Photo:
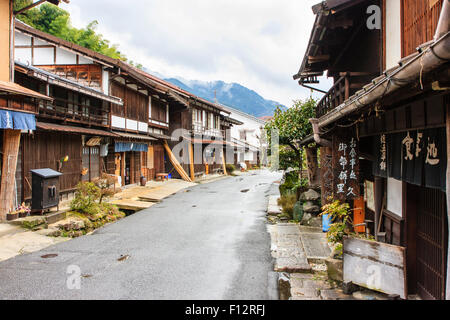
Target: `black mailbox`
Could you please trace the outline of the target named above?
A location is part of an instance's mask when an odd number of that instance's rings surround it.
[[[32,176],[32,212],[37,214],[37,212],[41,213],[45,210],[59,205],[59,177],[63,174],[51,169],[38,169],[36,170],[31,170]]]

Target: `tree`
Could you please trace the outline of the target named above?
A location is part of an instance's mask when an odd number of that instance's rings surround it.
[[[279,107],[276,110],[273,119],[264,126],[270,142],[271,140],[272,129],[278,130],[280,145],[285,145],[290,147],[295,153],[297,157],[293,163],[302,163],[302,150],[296,142],[303,140],[307,137],[312,134],[312,126],[308,120],[315,117],[316,107],[317,101],[312,98],[305,100],[295,100],[293,106],[285,110]]]

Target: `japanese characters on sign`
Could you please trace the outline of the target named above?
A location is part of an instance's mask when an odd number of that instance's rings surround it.
[[[377,137],[375,149],[376,161],[373,167],[373,174],[377,176],[388,177],[393,178],[417,185],[423,185],[430,188],[446,189],[445,179],[447,162],[446,137],[445,128],[435,128],[437,129],[413,130],[406,132],[383,135]]]
[[[351,200],[360,197],[359,174],[359,163],[358,144],[355,137],[345,138],[334,136],[333,160],[333,166],[335,174],[334,177],[334,198],[341,200]]]
[[[380,138],[380,158],[379,167],[381,171],[386,171],[387,169],[387,152],[386,135],[382,134]]]
[[[413,134],[414,138],[413,139],[411,132],[407,132],[406,137],[402,140],[402,144],[404,149],[404,161],[412,161],[417,158],[421,158],[422,152],[425,152],[425,163],[431,166],[435,166],[439,165],[440,161],[440,152],[439,148],[437,144],[437,137],[428,134],[426,141],[424,141],[424,133],[419,131]],[[423,148],[423,143],[425,143],[425,148]]]

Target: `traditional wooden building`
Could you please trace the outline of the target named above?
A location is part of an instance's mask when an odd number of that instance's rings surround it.
[[[233,157],[226,157],[227,152],[232,154],[237,146],[231,142],[230,128],[243,123],[231,117],[231,113],[219,104],[210,102],[167,82],[142,71],[137,70],[144,76],[153,82],[168,88],[168,97],[170,101],[168,134],[172,137],[167,146],[173,149],[178,163],[174,164],[170,161],[165,161],[169,171],[174,177],[182,177],[186,175],[193,181],[197,177],[218,172],[226,172],[225,163],[233,163]]]
[[[169,143],[174,147],[177,141],[170,136],[176,128],[181,128],[176,110],[184,109],[191,110],[191,106],[196,105],[204,110],[201,116],[205,116],[205,127],[190,123],[186,129],[193,130],[201,129],[203,133],[222,137],[222,130],[232,125],[233,120],[221,121],[227,114],[211,103],[203,100],[167,82],[157,78],[124,62],[110,58],[35,29],[16,21],[15,48],[17,81],[22,84],[54,99],[53,103],[38,105],[39,118],[37,124],[38,132],[33,138],[43,142],[41,144],[32,142],[25,146],[30,152],[39,153],[47,147],[45,141],[52,141],[38,131],[44,131],[51,135],[57,131],[77,133],[76,143],[78,147],[67,149],[70,143],[63,140],[48,144],[60,151],[56,153],[46,152],[47,157],[57,159],[39,160],[29,160],[25,150],[23,169],[24,182],[17,189],[22,192],[23,199],[27,200],[29,195],[28,171],[43,166],[53,168],[60,157],[69,156],[69,162],[64,165],[67,174],[62,175],[62,189],[64,193],[71,193],[80,179],[86,181],[95,179],[103,172],[117,176],[121,186],[140,183],[142,176],[148,180],[154,179],[159,174],[167,173],[191,180],[186,173],[190,164],[186,162],[184,171],[173,156]],[[214,163],[208,169],[212,172],[217,171],[223,165]],[[190,121],[194,121],[193,114],[189,114]]]
[[[2,151],[0,157],[1,164],[0,209],[0,221],[4,221],[8,212],[14,209],[18,202],[15,196],[17,188],[15,182],[17,164],[20,160],[19,148],[22,136],[26,137],[31,132],[36,129],[36,121],[35,116],[37,112],[36,103],[52,100],[47,96],[14,83],[14,50],[13,46],[14,32],[14,21],[13,0],[0,0],[0,55],[2,58],[0,64],[0,143]],[[60,1],[49,1],[57,5]],[[20,10],[22,12],[31,7],[27,7]]]
[[[16,22],[16,60],[18,65],[23,67],[29,65],[34,71],[45,75],[53,82],[53,75],[60,81],[65,78],[70,83],[85,87],[91,95],[103,97],[96,100],[88,99],[63,91],[57,91],[59,103],[64,104],[63,109],[66,123],[77,123],[81,126],[98,127],[106,131],[111,138],[103,141],[105,145],[83,147],[81,157],[83,161],[82,170],[89,173],[82,176],[84,180],[91,180],[97,177],[99,171],[118,176],[121,185],[137,184],[143,176],[148,180],[154,179],[156,174],[165,172],[164,141],[171,139],[167,136],[169,125],[169,103],[179,103],[168,96],[168,88],[145,77],[141,71],[121,61],[115,60],[32,28],[20,22]],[[85,115],[73,115],[73,101],[93,111]],[[41,110],[49,117],[55,116],[55,110]],[[94,168],[94,174],[90,167]]]
[[[329,197],[349,202],[355,210],[355,220],[364,224],[354,229],[360,232],[370,231],[380,243],[392,244],[406,255],[397,272],[406,278],[390,278],[385,274],[381,274],[380,283],[391,288],[397,283],[403,299],[413,293],[424,299],[450,299],[448,239],[449,228],[448,217],[450,174],[448,163],[450,140],[450,83],[449,68],[450,50],[449,27],[450,4],[448,0],[369,0],[365,1],[329,0],[312,7],[317,19],[300,70],[294,77],[301,85],[311,88],[325,72],[334,79],[334,85],[317,105],[317,119],[312,119],[314,130],[314,140],[321,148],[323,202],[329,201]],[[356,271],[346,269],[346,252],[344,247],[344,278],[352,278]]]

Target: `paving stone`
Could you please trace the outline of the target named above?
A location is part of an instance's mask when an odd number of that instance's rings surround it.
[[[326,234],[322,233],[300,233],[300,237],[305,251],[307,256],[311,261],[314,260],[314,262],[323,261],[329,257],[331,253],[331,250],[329,246],[327,241]]]
[[[275,271],[278,272],[300,273],[304,273],[303,272],[307,273],[311,272],[311,267],[307,262],[303,261],[298,261],[300,260],[293,257],[286,257],[284,258],[277,258],[275,264]]]
[[[313,279],[315,276],[313,274],[297,273],[293,273],[290,275],[291,281],[292,279],[296,280],[309,279]]]
[[[299,301],[314,301],[321,300],[320,297],[313,297],[297,296],[292,296],[290,300]]]
[[[329,289],[325,290],[321,290],[321,292],[320,293],[323,300],[355,300],[353,296],[349,295],[345,295],[341,289]]]
[[[324,260],[327,266],[328,277],[333,280],[338,281],[343,281],[343,261],[341,260],[328,258],[328,259]]]
[[[369,291],[358,291],[353,293],[353,297],[358,300],[388,300],[388,296],[381,293],[380,293]]]
[[[332,289],[330,284],[324,281],[318,280],[303,280],[303,287],[306,288],[313,288],[317,289],[326,290]]]
[[[299,296],[307,298],[309,297],[310,298],[320,299],[320,291],[314,288],[303,288],[295,287],[297,288],[292,287],[291,289],[291,293],[293,297],[295,296]]]
[[[282,209],[278,206],[271,206],[273,205],[269,206],[267,212],[269,216],[277,216],[281,214],[282,214]]]
[[[291,296],[291,285],[289,277],[289,275],[285,273],[280,273],[282,274],[279,274],[278,284],[279,290],[279,299],[282,300],[289,300],[289,299]]]

